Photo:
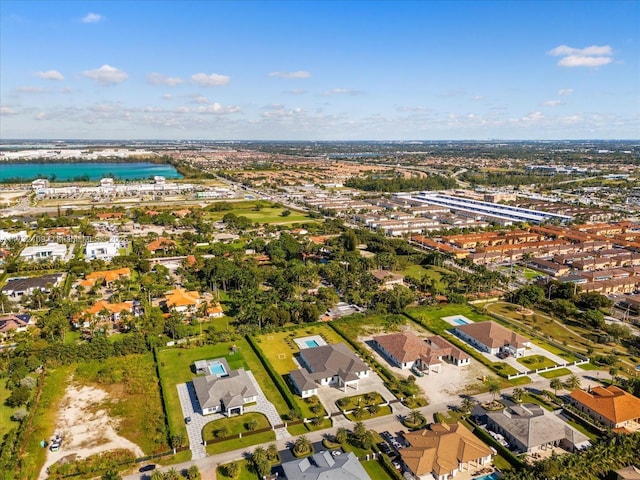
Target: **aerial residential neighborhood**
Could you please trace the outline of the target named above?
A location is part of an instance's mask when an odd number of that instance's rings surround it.
[[[108,1],[0,0],[0,480],[640,480],[640,2],[627,0],[431,1],[386,0]]]

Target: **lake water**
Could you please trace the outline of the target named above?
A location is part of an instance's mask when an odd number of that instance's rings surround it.
[[[94,181],[110,175],[119,180],[143,180],[158,176],[163,176],[167,178],[183,178],[172,165],[164,164],[158,164],[147,162],[119,163],[115,162],[107,163],[92,163],[88,162],[78,163],[18,163],[8,164],[0,161],[0,181],[17,178],[27,181],[44,177],[50,178],[55,175],[55,181],[69,181],[81,177],[88,176],[89,180]]]

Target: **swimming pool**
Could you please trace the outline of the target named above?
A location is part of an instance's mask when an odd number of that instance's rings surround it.
[[[225,376],[228,374],[227,373],[222,363],[218,362],[214,362],[209,365],[209,369],[212,375],[215,375],[219,377]]]
[[[306,344],[308,348],[312,348],[320,346],[319,345],[319,343],[315,340],[306,340],[305,343]]]
[[[464,317],[455,317],[457,318],[453,318],[452,321],[455,325],[465,325],[470,323],[470,321]]]
[[[499,474],[495,472],[479,477],[474,477],[474,479],[472,480],[498,480],[499,478]]]

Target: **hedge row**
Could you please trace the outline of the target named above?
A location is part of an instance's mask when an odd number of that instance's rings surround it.
[[[289,408],[294,411],[301,417],[302,413],[288,386],[283,379],[273,368],[269,362],[265,360],[265,356],[261,349],[258,346],[251,334],[246,336],[247,341],[257,356],[272,380],[283,396]]]

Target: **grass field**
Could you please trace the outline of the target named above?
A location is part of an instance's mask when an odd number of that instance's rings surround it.
[[[356,413],[351,413],[344,416],[352,422],[362,421],[391,414],[392,412],[391,407],[387,406],[382,406],[375,414],[371,414],[367,408],[364,408],[360,416],[356,417]]]
[[[229,440],[217,443],[208,444],[206,447],[207,455],[213,455],[218,454],[243,448],[247,448],[256,445],[267,443],[275,440],[276,436],[274,430],[269,431],[242,437],[243,438]]]
[[[531,370],[539,369],[556,366],[557,364],[543,355],[531,355],[519,358],[516,361]]]
[[[225,475],[224,465],[218,467],[216,471],[216,478],[219,480],[257,480],[257,475],[249,470],[249,465],[247,460],[242,460],[237,462],[239,467],[239,475],[235,477],[230,477]]]
[[[538,374],[544,378],[550,379],[568,375],[571,375],[572,372],[566,368],[560,368],[558,369],[546,372],[541,372]]]
[[[203,429],[203,438],[210,439],[215,438],[215,433],[222,428],[226,428],[227,432],[226,436],[249,432],[248,423],[252,421],[256,423],[254,430],[258,430],[270,427],[270,424],[266,416],[261,413],[254,412],[250,412],[242,415],[228,418],[224,418],[216,420],[205,425]]]
[[[103,405],[109,415],[120,421],[119,434],[140,446],[146,454],[158,453],[168,450],[164,413],[162,407],[162,401],[152,353],[137,355],[130,355],[123,357],[113,357],[102,360],[79,364],[74,374],[74,380],[82,384],[99,386],[110,394],[110,399]]]
[[[490,316],[477,313],[468,304],[448,304],[431,307],[427,306],[411,307],[406,309],[406,313],[414,317],[423,321],[428,329],[433,332],[439,334],[454,327],[441,318],[456,315],[462,315],[473,321],[483,321],[494,320]]]
[[[405,317],[401,315],[369,314],[365,315],[360,314],[356,315],[352,315],[343,319],[334,320],[334,323],[343,331],[345,335],[352,339],[355,339],[360,336],[373,335],[380,335],[400,331],[401,326],[406,324],[410,321]]]
[[[266,334],[256,337],[257,345],[273,368],[279,375],[286,376],[291,371],[299,368],[297,364],[293,361],[293,356],[299,352],[299,349],[293,338],[303,337],[313,335],[319,335],[329,344],[339,343],[344,341],[334,330],[325,325],[308,325],[292,331],[284,331]],[[293,396],[301,410],[304,417],[309,418],[325,414],[324,409],[320,414],[311,412],[309,403],[292,391]]]
[[[18,428],[19,423],[11,421],[10,417],[16,409],[9,407],[4,404],[5,400],[9,397],[10,391],[5,387],[6,379],[3,379],[0,383],[0,438],[2,438],[7,432],[13,428]]]
[[[21,467],[15,478],[22,480],[31,480],[37,478],[46,458],[46,450],[41,447],[39,442],[43,439],[51,438],[54,432],[56,421],[58,404],[64,396],[68,380],[76,366],[65,366],[49,370],[45,379],[40,399],[36,408],[29,416],[30,425],[24,435],[25,443],[24,450],[21,455]]]
[[[280,224],[288,224],[306,222],[315,222],[316,220],[310,218],[307,214],[281,207],[264,207],[257,211],[256,206],[257,202],[250,201],[235,203],[233,209],[225,211],[215,212],[207,212],[206,218],[211,221],[221,221],[224,216],[229,213],[233,213],[237,216],[243,216],[254,222],[261,224],[267,223]],[[282,216],[282,212],[286,210],[290,210],[290,215],[286,216]]]
[[[163,391],[167,407],[168,418],[171,434],[180,434],[187,435],[176,385],[191,381],[195,375],[190,368],[196,360],[203,360],[224,357],[227,361],[231,369],[244,368],[252,372],[266,397],[272,402],[280,414],[286,413],[289,409],[276,386],[271,382],[260,361],[246,341],[242,339],[235,342],[230,342],[191,348],[175,348],[160,350],[158,354],[159,369]],[[237,348],[236,354],[232,352],[231,347],[235,344]]]
[[[369,476],[373,480],[391,480],[392,478],[376,460],[371,460],[363,462],[362,461],[362,465]]]

